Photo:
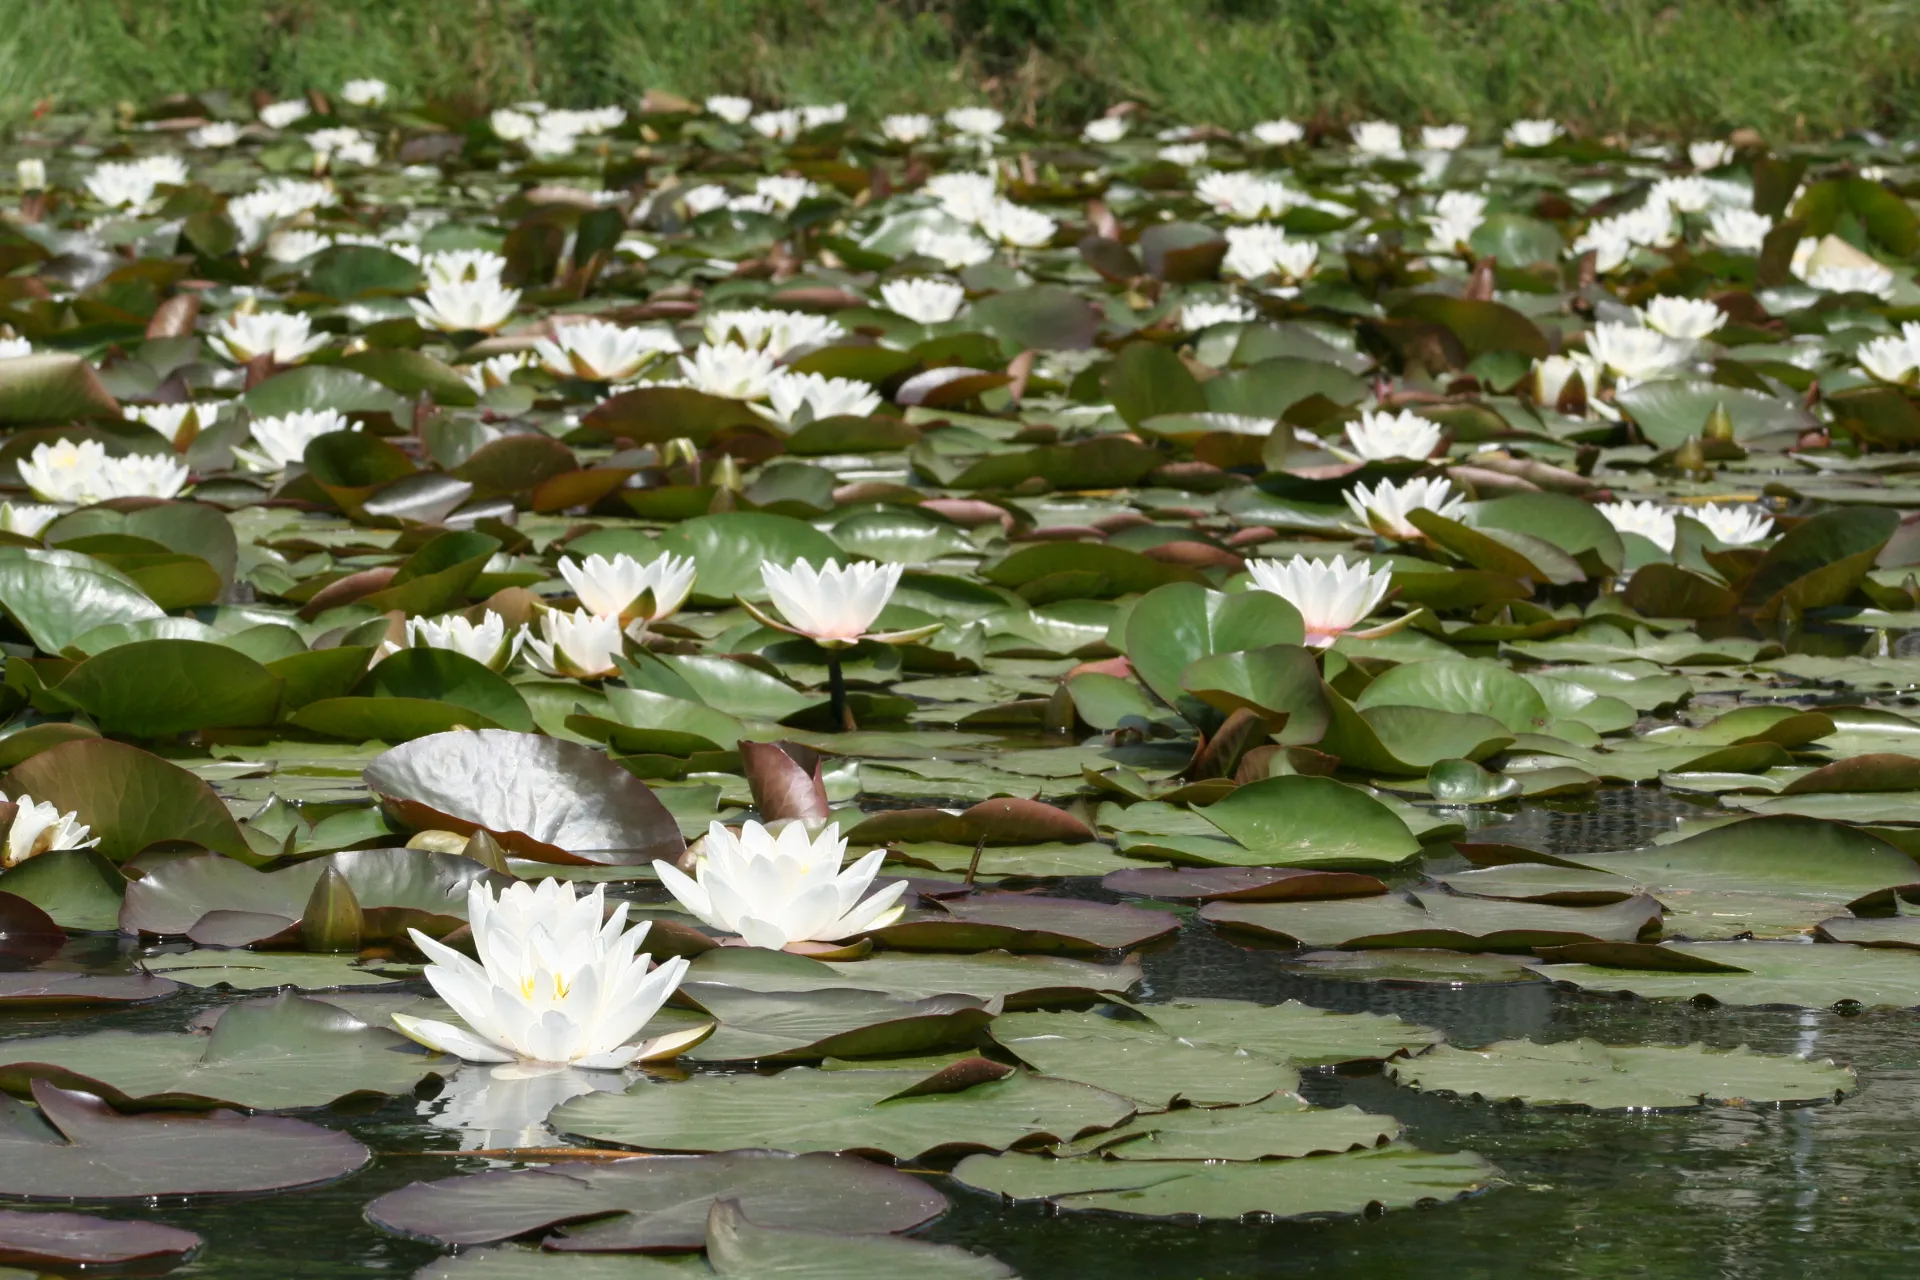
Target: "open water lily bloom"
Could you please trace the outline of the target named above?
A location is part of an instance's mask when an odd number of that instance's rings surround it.
[[[459,653],[496,671],[505,669],[519,652],[525,639],[525,631],[517,629],[510,635],[500,614],[489,611],[478,625],[462,615],[450,615],[441,619],[409,618],[406,622],[407,647],[440,649]]]
[[[1399,484],[1384,480],[1371,489],[1360,484],[1344,493],[1344,499],[1363,529],[1398,539],[1418,539],[1426,535],[1407,518],[1413,510],[1427,510],[1451,520],[1461,520],[1465,509],[1465,497],[1453,493],[1450,482],[1444,477],[1416,477]]]
[[[697,574],[694,558],[666,554],[644,563],[623,553],[609,559],[596,553],[579,562],[564,556],[558,563],[558,573],[572,588],[582,607],[595,615],[613,617],[625,623],[637,619],[652,621],[666,618],[676,612],[686,600]]]
[[[690,356],[684,355],[678,358],[682,376],[687,385],[712,395],[744,400],[762,399],[766,397],[777,369],[776,357],[765,351],[752,349],[729,342],[701,344]]]
[[[525,629],[524,649],[535,666],[545,674],[586,679],[601,678],[615,674],[618,669],[615,659],[623,654],[625,640],[621,622],[617,615],[597,615],[578,608],[571,615],[555,610],[541,611],[538,620],[540,635],[535,635]]]
[[[812,837],[801,822],[789,822],[776,836],[760,823],[748,820],[737,837],[718,821],[711,823],[692,877],[665,861],[654,861],[653,869],[681,906],[709,925],[744,938],[751,945],[776,950],[798,943],[839,941],[891,923],[905,911],[900,901],[908,883],[898,880],[863,898],[883,864],[887,851],[876,848],[842,871],[847,844],[834,823]]]
[[[314,334],[310,317],[303,314],[283,312],[236,312],[224,318],[214,330],[213,341],[234,363],[245,364],[262,355],[270,356],[275,364],[294,365],[326,345],[329,337],[324,333]]]
[[[1728,546],[1750,546],[1765,542],[1774,534],[1774,522],[1771,517],[1756,507],[1745,505],[1726,505],[1709,503],[1686,513],[1706,527],[1717,540]]]
[[[1687,341],[1704,339],[1722,327],[1727,319],[1726,314],[1710,301],[1665,295],[1652,298],[1639,311],[1644,326],[1673,339]]]
[[[732,125],[743,124],[753,113],[753,104],[749,98],[731,95],[712,95],[705,99],[704,106],[709,113]]]
[[[355,424],[338,411],[330,409],[296,411],[290,414],[255,418],[248,427],[256,448],[235,447],[232,451],[236,460],[257,472],[276,473],[304,460],[306,449],[313,441],[327,434],[356,429]]]
[[[954,318],[966,302],[966,288],[955,282],[929,278],[911,278],[889,281],[880,286],[881,299],[887,309],[907,319],[929,325],[943,323]]]
[[[1306,645],[1323,649],[1368,617],[1384,600],[1391,586],[1391,569],[1371,570],[1364,560],[1349,565],[1342,556],[1317,561],[1298,554],[1289,561],[1253,560],[1247,566],[1255,588],[1280,596],[1293,605],[1303,618]],[[1369,632],[1354,633],[1363,636],[1399,629],[1400,620]]]
[[[448,333],[473,331],[490,333],[505,325],[512,317],[521,297],[520,290],[505,286],[498,277],[482,277],[474,279],[449,280],[429,285],[425,300],[409,299],[408,304],[422,324]]]
[[[1351,461],[1372,461],[1398,459],[1423,460],[1432,456],[1441,447],[1442,431],[1439,425],[1408,410],[1398,412],[1364,411],[1358,421],[1348,423],[1345,428],[1346,449],[1331,447],[1334,453]]]
[[[1618,379],[1636,382],[1658,378],[1686,363],[1691,355],[1692,343],[1673,339],[1653,329],[1630,324],[1600,323],[1587,332],[1587,352]]]
[[[549,878],[536,886],[515,882],[495,896],[491,884],[475,883],[468,892],[468,918],[478,962],[413,929],[413,942],[431,962],[424,974],[436,993],[460,1016],[466,1026],[394,1014],[393,1023],[413,1040],[473,1062],[522,1062],[619,1070],[639,1061],[670,1057],[704,1037],[711,1027],[641,1041],[639,1034],[683,981],[689,961],[675,956],[652,968],[650,954],[638,953],[651,927],[648,921],[626,928],[626,902],[606,913],[603,885],[578,898],[573,884]]]
[[[924,140],[931,135],[934,125],[931,116],[915,113],[899,113],[885,116],[881,123],[881,134],[892,142],[910,144]]]
[[[1597,503],[1597,509],[1618,532],[1636,534],[1646,538],[1664,551],[1672,552],[1677,534],[1674,511],[1660,504],[1652,501]]]
[[[677,354],[682,346],[669,330],[649,327],[627,327],[596,320],[573,320],[555,324],[553,337],[536,340],[534,350],[543,367],[557,376],[572,376],[595,381],[623,382],[634,378],[645,366],[667,354]]]
[[[127,406],[127,417],[151,428],[176,447],[184,447],[197,433],[210,427],[215,423],[222,405],[219,401]]]
[[[23,792],[15,799],[16,813],[7,831],[4,854],[4,866],[13,867],[45,852],[90,847],[99,843],[99,838],[91,836],[90,827],[78,821],[77,812],[63,812],[51,802],[37,801]]]
[[[839,416],[867,417],[883,404],[882,397],[867,383],[854,379],[821,375],[791,373],[783,370],[776,373],[770,382],[768,395],[772,414],[783,426],[796,427],[810,421]]]
[[[43,529],[65,510],[60,506],[9,501],[0,503],[0,531],[17,534],[26,537],[38,537]]]
[[[100,441],[61,441],[37,444],[30,456],[17,464],[22,478],[35,495],[47,502],[83,506],[119,497],[149,497],[172,498],[183,489],[190,474],[186,465],[173,456],[136,455],[109,457]]]
[[[760,570],[766,590],[785,621],[773,618],[751,602],[741,602],[756,619],[769,627],[810,638],[826,648],[849,648],[867,638],[885,643],[902,643],[934,633],[941,624],[891,633],[868,632],[898,585],[905,566],[897,563],[883,566],[866,560],[842,566],[831,557],[817,570],[805,558],[785,567],[763,562]]]

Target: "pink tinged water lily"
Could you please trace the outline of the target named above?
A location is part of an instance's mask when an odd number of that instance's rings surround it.
[[[469,890],[468,915],[478,962],[415,930],[410,932],[416,946],[430,959],[426,979],[466,1025],[393,1014],[394,1024],[407,1036],[432,1048],[475,1062],[525,1062],[597,1069],[622,1069],[636,1062],[670,1057],[704,1038],[711,1025],[642,1041],[638,1036],[684,979],[688,961],[676,956],[651,969],[651,956],[638,951],[651,927],[647,921],[626,929],[626,902],[606,913],[603,885],[578,898],[573,884],[546,878],[537,887],[520,882],[503,889],[496,900],[491,884],[477,883]]]
[[[1597,503],[1597,510],[1620,534],[1632,533],[1646,538],[1664,551],[1671,552],[1675,544],[1676,534],[1675,516],[1671,510],[1653,501]]]
[[[37,801],[24,792],[14,799],[16,811],[7,832],[3,865],[13,867],[45,852],[90,847],[99,843],[99,837],[92,837],[89,826],[78,821],[77,812],[63,812],[51,802]]]
[[[560,576],[572,587],[582,607],[596,615],[614,617],[624,622],[661,620],[677,612],[685,601],[698,574],[693,558],[668,554],[643,563],[624,553],[608,558],[595,554],[580,562],[564,556],[557,565]]]
[[[571,614],[553,610],[542,611],[538,619],[540,634],[535,635],[526,627],[523,648],[535,666],[545,674],[577,678],[599,678],[615,674],[618,669],[615,660],[624,653],[624,635],[619,617],[596,615],[578,608]]]
[[[1362,528],[1389,537],[1412,540],[1426,535],[1409,520],[1410,512],[1426,510],[1451,520],[1461,520],[1465,507],[1465,497],[1453,493],[1449,480],[1444,477],[1417,477],[1398,484],[1384,480],[1371,489],[1363,484],[1345,492],[1344,498]]]
[[[1350,633],[1363,639],[1399,629],[1412,614],[1370,631],[1356,632],[1352,629],[1378,607],[1391,587],[1391,569],[1370,570],[1365,560],[1349,565],[1342,556],[1319,562],[1297,554],[1291,561],[1253,560],[1247,566],[1255,588],[1283,597],[1299,611],[1305,625],[1307,644],[1321,649],[1331,645],[1340,635]]]
[[[941,624],[888,633],[873,633],[869,631],[898,585],[905,566],[899,564],[881,565],[866,561],[851,563],[843,567],[830,557],[817,571],[807,559],[798,560],[787,568],[764,562],[760,570],[766,590],[785,621],[773,618],[751,602],[741,602],[756,619],[768,627],[809,638],[827,648],[847,648],[868,639],[884,643],[904,643],[933,634]]]
[[[801,822],[789,822],[777,836],[756,821],[745,821],[738,837],[717,821],[711,824],[692,877],[664,861],[653,862],[656,874],[680,904],[708,925],[738,935],[754,946],[777,949],[800,943],[838,941],[891,923],[905,911],[900,901],[908,882],[898,880],[862,899],[880,870],[887,851],[876,848],[842,871],[847,844],[834,823],[812,837]]]

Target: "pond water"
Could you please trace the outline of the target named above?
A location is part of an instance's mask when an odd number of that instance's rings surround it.
[[[1920,1031],[1911,1012],[1746,1009],[1610,998],[1532,982],[1444,986],[1355,981],[1289,972],[1290,952],[1241,946],[1190,919],[1176,940],[1146,953],[1142,1000],[1214,995],[1270,1003],[1292,998],[1333,1010],[1389,1013],[1441,1029],[1462,1046],[1519,1036],[1545,1042],[1588,1036],[1608,1043],[1747,1045],[1766,1051],[1830,1056],[1859,1070],[1860,1091],[1836,1105],[1783,1109],[1708,1108],[1688,1113],[1597,1114],[1502,1106],[1419,1094],[1390,1084],[1376,1071],[1307,1073],[1304,1093],[1318,1105],[1352,1104],[1402,1119],[1410,1141],[1428,1151],[1476,1150],[1499,1166],[1506,1183],[1475,1199],[1361,1220],[1191,1224],[1013,1207],[929,1173],[954,1203],[923,1235],[988,1251],[1031,1280],[1101,1275],[1116,1280],[1226,1280],[1238,1277],[1778,1276],[1899,1274],[1919,1255]],[[332,1185],[277,1196],[153,1204],[140,1214],[202,1233],[208,1247],[176,1274],[218,1280],[409,1274],[441,1251],[379,1230],[362,1217],[367,1203],[396,1186],[486,1168],[486,1160],[452,1155],[459,1138],[422,1120],[432,1102],[405,1097],[347,1116],[337,1107],[316,1118],[352,1132],[379,1154],[373,1166]],[[1650,790],[1610,789],[1577,806],[1523,808],[1507,829],[1562,853],[1636,846],[1669,829],[1685,804]],[[193,1010],[238,997],[188,993],[150,1009],[89,1019],[90,1026],[176,1030]],[[77,1017],[11,1019],[7,1038],[73,1029]],[[131,1217],[126,1203],[73,1207]],[[1106,896],[1090,881],[1078,892]]]

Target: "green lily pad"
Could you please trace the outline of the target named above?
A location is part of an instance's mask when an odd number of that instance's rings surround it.
[[[1192,1107],[1136,1117],[1123,1125],[1062,1149],[1061,1155],[1095,1154],[1123,1161],[1227,1160],[1254,1161],[1297,1158],[1378,1147],[1399,1139],[1403,1126],[1392,1117],[1370,1114],[1357,1107],[1315,1108],[1293,1094],[1276,1094],[1248,1106],[1206,1108]]]
[[[1388,1064],[1388,1074],[1398,1083],[1424,1091],[1436,1091],[1495,1101],[1512,1100],[1535,1106],[1577,1106],[1638,1111],[1722,1105],[1830,1102],[1858,1087],[1854,1073],[1826,1059],[1815,1061],[1784,1055],[1758,1053],[1746,1047],[1718,1051],[1699,1043],[1683,1046],[1646,1045],[1615,1047],[1581,1039],[1548,1044],[1512,1039],[1472,1050],[1445,1044],[1415,1058]]]

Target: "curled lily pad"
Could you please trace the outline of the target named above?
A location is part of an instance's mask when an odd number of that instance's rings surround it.
[[[257,871],[223,857],[200,857],[169,861],[148,870],[130,886],[120,920],[123,929],[152,935],[199,935],[210,916],[220,915],[221,936],[201,939],[231,946],[268,942],[298,945],[301,923],[319,880],[331,870],[344,879],[359,909],[361,942],[400,940],[414,927],[437,938],[465,923],[468,887],[479,881],[505,883],[504,879],[469,858],[410,849],[374,849],[336,853],[272,872]]]
[[[10,1098],[0,1101],[0,1196],[24,1199],[109,1199],[276,1190],[332,1180],[362,1167],[371,1157],[366,1147],[348,1135],[291,1118],[244,1115],[230,1111],[121,1116],[95,1096],[34,1081],[31,1093],[38,1110]]]
[[[1444,1044],[1418,1057],[1389,1064],[1388,1073],[1396,1082],[1425,1091],[1438,1091],[1491,1100],[1517,1100],[1531,1105],[1646,1110],[1696,1107],[1711,1104],[1765,1104],[1831,1102],[1857,1087],[1854,1073],[1826,1059],[1816,1061],[1748,1049],[1716,1050],[1699,1043],[1683,1046],[1607,1046],[1585,1038],[1550,1044],[1511,1039],[1473,1050]]]
[[[487,1172],[409,1185],[378,1198],[367,1209],[368,1218],[388,1230],[453,1246],[493,1243],[563,1227],[566,1234],[548,1245],[581,1252],[700,1249],[704,1241],[708,1207],[720,1196],[741,1202],[769,1224],[803,1225],[848,1234],[904,1232],[937,1216],[947,1207],[945,1197],[924,1182],[885,1166],[851,1157],[741,1149],[717,1155],[640,1158],[603,1162],[560,1163],[537,1169]]]
[[[901,1159],[945,1149],[998,1149],[1068,1140],[1120,1123],[1135,1111],[1133,1102],[1085,1084],[1049,1079],[974,1057],[929,1074],[908,1070],[821,1071],[801,1066],[773,1075],[707,1075],[668,1085],[643,1083],[622,1094],[595,1094],[557,1107],[550,1121],[557,1130],[596,1141],[656,1151],[715,1151],[758,1145],[796,1151],[879,1151]]]
[[[1100,1210],[1144,1216],[1239,1219],[1254,1215],[1282,1218],[1350,1215],[1456,1199],[1486,1190],[1498,1176],[1492,1165],[1471,1151],[1439,1155],[1396,1143],[1370,1150],[1271,1162],[1108,1161],[1095,1157],[1056,1158],[1018,1153],[968,1156],[955,1168],[954,1177],[962,1183],[1016,1200],[1042,1200],[1061,1209]]]
[[[237,1107],[259,1110],[317,1107],[357,1094],[402,1094],[410,1091],[426,1076],[451,1069],[451,1060],[424,1052],[397,1032],[367,1025],[337,1007],[291,994],[227,1007],[210,1035],[109,1030],[8,1041],[0,1050],[0,1087],[22,1093],[30,1080],[43,1079],[95,1094],[120,1107]]]
[[[376,758],[364,771],[367,784],[396,816],[413,827],[451,829],[465,834],[484,829],[513,855],[545,862],[644,865],[656,859],[676,860],[685,845],[671,814],[642,782],[591,748],[542,736],[495,730],[439,733],[407,743]]]
[[[77,1213],[0,1210],[0,1264],[55,1268],[71,1266],[119,1267],[137,1263],[148,1266],[181,1262],[202,1247],[202,1238],[195,1233],[157,1223],[118,1220]]]

